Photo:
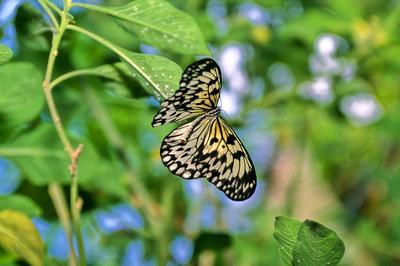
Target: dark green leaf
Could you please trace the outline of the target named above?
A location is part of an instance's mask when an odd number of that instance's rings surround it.
[[[15,128],[35,118],[43,108],[44,100],[43,94],[41,88],[41,82],[42,78],[40,72],[35,67],[35,66],[29,63],[17,62],[19,63],[11,63],[1,66],[0,67],[0,125],[1,123],[0,132],[8,131]]]
[[[195,242],[195,253],[199,255],[202,251],[207,250],[217,251],[222,250],[228,248],[232,245],[232,241],[231,236],[225,233],[213,233],[205,232],[207,233],[203,233],[198,236]]]

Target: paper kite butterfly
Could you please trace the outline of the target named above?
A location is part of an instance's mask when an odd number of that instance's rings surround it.
[[[219,116],[221,111],[218,105],[221,86],[221,72],[216,62],[211,59],[203,59],[188,66],[181,77],[180,87],[175,94],[161,103],[161,108],[154,118],[152,124],[153,128],[169,122],[177,122],[186,121],[183,125],[177,128],[164,138],[160,151],[163,164],[174,174],[186,179],[205,178],[226,194],[230,199],[238,201],[246,200],[254,193],[256,186],[256,175],[254,167],[247,151],[232,128]]]

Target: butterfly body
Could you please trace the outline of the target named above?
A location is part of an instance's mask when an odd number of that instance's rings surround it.
[[[232,200],[244,200],[248,198],[254,193],[256,185],[256,176],[253,164],[245,148],[234,131],[220,116],[221,109],[217,105],[219,100],[221,85],[221,72],[216,62],[211,59],[203,59],[192,64],[183,73],[179,88],[174,95],[162,102],[160,111],[155,116],[152,123],[154,127],[170,122],[192,121],[184,124],[174,130],[164,138],[160,151],[163,164],[174,174],[186,179],[205,178],[226,194]]]

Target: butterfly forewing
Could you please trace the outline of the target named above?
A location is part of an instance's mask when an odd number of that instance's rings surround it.
[[[205,59],[198,61],[187,67],[182,76],[179,89],[175,93],[174,95],[162,102],[161,108],[154,118],[152,124],[153,127],[159,126],[165,123],[181,121],[186,120],[205,113],[217,107],[220,93],[221,83],[221,72],[216,62],[211,59]]]

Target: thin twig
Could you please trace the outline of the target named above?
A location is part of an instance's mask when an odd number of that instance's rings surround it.
[[[69,261],[70,266],[77,266],[77,260],[74,248],[73,247],[72,228],[71,221],[66,202],[65,201],[65,197],[62,189],[59,184],[55,183],[51,183],[48,188],[48,192],[55,208],[57,215],[58,216],[62,226],[64,228],[67,238],[70,247],[70,254],[71,258]]]
[[[69,10],[71,6],[71,0],[64,0],[64,9],[61,15],[61,21],[57,30],[53,33],[52,44],[48,59],[45,77],[42,86],[45,97],[53,123],[64,148],[70,159],[71,163],[69,167],[71,178],[71,199],[70,197],[71,205],[71,213],[78,244],[80,266],[85,266],[86,262],[80,224],[80,210],[77,205],[78,183],[76,174],[77,170],[77,161],[84,145],[79,145],[78,148],[74,149],[67,136],[63,126],[51,92],[51,88],[50,85],[55,61],[58,54],[58,49],[63,35],[69,22]],[[74,248],[72,244],[70,245],[71,255],[74,251]],[[69,236],[72,239],[72,230],[68,230]],[[77,265],[76,256],[73,256],[73,259]]]

